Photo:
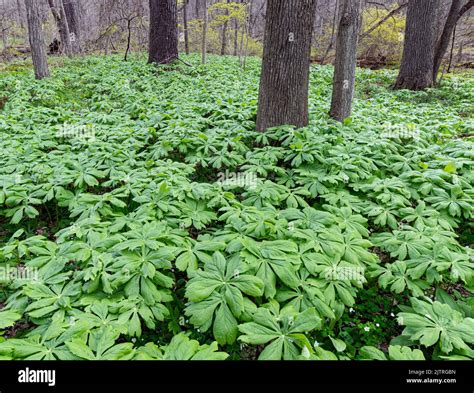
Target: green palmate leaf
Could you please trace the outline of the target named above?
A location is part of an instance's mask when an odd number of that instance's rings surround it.
[[[308,332],[321,327],[321,320],[317,315],[314,309],[309,309],[301,313],[292,313],[286,312],[280,315],[279,310],[278,303],[273,303],[267,308],[260,308],[254,313],[252,322],[239,325],[239,329],[244,335],[238,337],[242,342],[255,345],[267,344],[265,348],[259,356],[259,360],[266,360],[295,359],[300,355],[302,347],[311,348],[311,347],[305,335],[300,333]]]
[[[186,296],[191,302],[186,309],[186,314],[191,317],[190,322],[204,331],[210,327],[213,319],[213,334],[219,344],[234,343],[237,337],[237,320],[244,312],[246,305],[243,295],[256,296],[262,296],[264,283],[258,278],[244,273],[246,268],[241,263],[239,257],[227,261],[221,253],[215,252],[212,260],[205,264],[204,269],[196,271],[192,279],[187,283]]]
[[[429,286],[421,280],[412,279],[408,270],[407,272],[407,263],[404,261],[398,261],[384,266],[374,265],[371,266],[369,276],[372,277],[379,277],[378,282],[382,288],[388,288],[395,293],[402,293],[405,289],[409,289],[413,296],[423,296],[424,292]]]
[[[196,242],[185,249],[177,258],[175,263],[177,268],[182,271],[186,271],[192,272],[198,268],[198,262],[206,263],[212,259],[210,253],[221,250],[225,249],[225,243],[214,241],[205,240],[198,242]]]
[[[66,345],[73,354],[79,358],[87,360],[126,360],[130,359],[134,356],[133,343],[125,343],[114,345],[120,333],[111,326],[107,326],[102,328],[95,330],[90,333],[88,341],[78,338],[72,340],[66,343]]]
[[[241,252],[242,257],[248,264],[251,272],[252,272],[265,283],[264,294],[267,298],[273,298],[276,293],[276,287],[277,277],[284,284],[291,288],[295,288],[298,284],[298,278],[295,272],[300,263],[296,248],[294,243],[287,241],[262,242],[262,244],[246,239],[243,243],[245,250]]]
[[[411,299],[412,309],[410,312],[403,312],[398,314],[398,320],[400,324],[406,326],[402,334],[408,336],[412,340],[428,347],[437,344],[443,353],[450,354],[455,348],[461,350],[469,348],[468,344],[474,343],[474,319],[470,318],[464,318],[460,312],[453,309],[448,305],[435,301],[424,301],[413,298]]]
[[[213,333],[215,338],[217,342],[223,345],[226,343],[232,343],[236,340],[238,331],[237,326],[237,321],[229,307],[225,304],[221,304],[216,310],[213,328]]]
[[[310,277],[310,273],[305,269],[300,269],[297,275],[300,280],[299,284],[295,289],[287,288],[283,288],[278,291],[276,297],[277,301],[286,303],[284,308],[291,308],[297,311],[303,311],[309,308],[315,308],[319,316],[324,317],[335,318],[334,312],[329,305],[330,299],[326,299],[325,294],[319,289],[320,283],[315,279]]]

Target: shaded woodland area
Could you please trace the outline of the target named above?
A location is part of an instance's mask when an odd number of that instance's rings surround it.
[[[474,143],[473,0],[99,0],[0,0],[1,61],[0,66],[0,355],[0,360],[373,360],[448,361],[446,369],[457,367],[453,360],[474,361]],[[369,365],[361,380],[406,379],[404,374],[376,373]],[[334,375],[315,366],[314,377],[326,381]],[[456,383],[454,376],[442,375],[445,383]],[[462,382],[470,376],[459,372],[455,377]],[[334,373],[346,362],[334,362]]]

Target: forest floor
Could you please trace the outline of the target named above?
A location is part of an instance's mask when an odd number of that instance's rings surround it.
[[[474,74],[446,75],[441,87],[421,92],[391,90],[396,71],[358,70],[353,116],[340,125],[328,117],[332,85],[332,66],[312,66],[310,89],[310,126],[299,130],[281,126],[262,134],[255,132],[260,61],[251,57],[243,71],[235,58],[210,56],[208,66],[199,65],[199,56],[182,57],[191,64],[158,68],[146,64],[143,57],[124,62],[119,56],[54,59],[51,78],[35,82],[29,66],[19,62],[4,68],[0,77],[0,267],[11,274],[0,279],[4,340],[0,345],[0,358],[109,358],[226,358],[214,342],[234,359],[253,358],[364,358],[375,356],[372,347],[386,352],[390,344],[422,349],[425,359],[440,356],[473,356],[461,343],[473,343],[472,331],[450,340],[427,339],[398,314],[419,313],[433,302],[450,304],[453,319],[472,327],[473,301],[465,297],[473,290],[474,144],[473,109]],[[263,322],[287,332],[263,339],[257,334]],[[36,280],[17,280],[19,271],[34,272]],[[290,330],[293,319],[301,322]]]

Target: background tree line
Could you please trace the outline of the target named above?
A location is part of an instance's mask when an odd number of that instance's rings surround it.
[[[206,0],[178,0],[179,51],[197,52],[202,50],[202,31],[204,15],[204,4],[207,5],[208,24],[206,49],[207,53],[234,55],[245,54],[261,56],[263,52],[263,40],[267,0]],[[74,32],[80,39],[84,53],[97,52],[106,54],[118,52],[146,50],[148,41],[149,8],[147,0],[62,0],[66,17]],[[361,35],[358,45],[358,65],[376,68],[399,65],[402,53],[407,0],[363,0]],[[26,12],[24,0],[0,0],[0,60],[8,61],[27,53],[28,47],[26,36]],[[340,0],[317,0],[316,5],[311,52],[313,61],[321,63],[334,63],[337,16]],[[472,65],[474,54],[473,50],[472,15],[466,13],[464,17],[457,20],[453,47],[452,65]],[[61,36],[54,10],[58,8],[59,0],[35,0],[34,4],[39,8],[46,44],[50,44],[56,39],[60,41]],[[440,36],[452,6],[467,9],[468,0],[442,0],[436,28]],[[60,51],[65,52],[68,48],[63,46]]]
[[[317,49],[313,42],[318,42],[318,16],[320,21],[325,2],[318,0],[295,0],[275,1],[251,0],[222,1],[204,0],[149,0],[148,7],[142,0],[104,0],[94,15],[99,16],[99,35],[93,43],[84,37],[90,22],[84,18],[90,8],[78,0],[24,0],[30,48],[37,79],[49,76],[44,33],[45,8],[50,10],[58,36],[49,47],[51,52],[57,51],[68,56],[95,50],[103,50],[107,55],[110,46],[114,51],[119,50],[117,41],[125,47],[124,61],[134,46],[133,39],[148,44],[148,62],[159,64],[168,64],[178,60],[181,52],[201,51],[202,63],[206,64],[207,53],[231,54],[239,57],[241,65],[245,66],[245,57],[263,45],[263,60],[257,121],[257,129],[263,131],[271,127],[287,124],[302,127],[308,124],[308,94],[310,63],[313,58],[324,64],[333,50],[335,70],[330,114],[336,120],[343,121],[350,116],[355,82],[355,73],[360,45],[392,19],[405,12],[404,23],[398,25],[398,41],[404,42],[398,76],[394,84],[395,88],[420,90],[437,84],[443,60],[449,51],[448,71],[452,64],[459,22],[473,8],[474,0],[409,0],[378,2],[358,0],[334,0],[333,18],[329,43],[325,50]],[[364,25],[364,11],[369,6],[385,7],[387,14]],[[23,15],[21,1],[16,1],[17,17],[21,26]],[[144,26],[148,34],[148,41],[142,30]]]

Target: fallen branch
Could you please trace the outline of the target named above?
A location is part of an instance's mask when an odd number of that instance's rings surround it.
[[[376,29],[386,22],[386,21],[399,12],[408,5],[408,2],[400,5],[400,6],[395,9],[391,11],[382,19],[359,36],[359,41],[365,38],[369,35]]]
[[[468,11],[473,7],[474,7],[474,0],[471,0],[463,6],[459,12],[458,16],[458,20]]]
[[[186,65],[190,67],[193,67],[193,65],[189,63],[188,63],[180,58],[181,57],[177,57],[176,59]]]

